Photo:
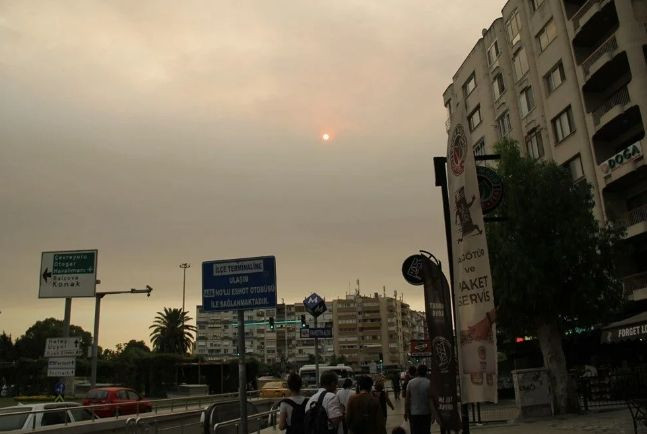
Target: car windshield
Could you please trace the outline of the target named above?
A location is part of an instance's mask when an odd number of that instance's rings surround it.
[[[108,392],[105,390],[90,390],[88,393],[87,398],[90,399],[100,399],[98,400],[104,399],[108,396]]]
[[[26,406],[24,407],[20,407],[4,408],[0,409],[0,431],[6,431],[22,429],[29,415],[30,414],[13,414],[16,413],[29,412],[33,408]]]
[[[280,382],[269,382],[264,385],[263,388],[271,388],[276,389],[283,388],[283,384]]]

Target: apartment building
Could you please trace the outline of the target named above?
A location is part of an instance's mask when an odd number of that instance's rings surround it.
[[[426,333],[426,324],[424,314],[410,309],[409,305],[398,299],[396,291],[393,297],[380,296],[377,292],[371,297],[357,294],[348,295],[343,299],[333,301],[333,322],[334,350],[337,355],[344,356],[349,363],[357,369],[379,362],[381,356],[384,365],[407,366],[411,339],[425,339]]]
[[[319,352],[324,362],[329,362],[335,356],[344,356],[356,370],[378,363],[382,354],[384,365],[394,365],[403,366],[407,364],[411,340],[423,340],[427,335],[424,313],[414,311],[395,294],[394,297],[379,296],[376,292],[373,297],[358,295],[349,295],[345,298],[327,302],[328,310],[317,318],[317,327],[329,327],[333,329],[333,339],[319,339]],[[314,327],[314,318],[306,312],[302,303],[286,304],[277,304],[276,309],[264,309],[245,311],[246,326],[245,333],[246,354],[266,363],[279,363],[285,361],[306,365],[315,355],[315,340],[301,337],[301,317],[305,316],[307,326]],[[227,361],[238,357],[237,338],[237,312],[214,312],[204,311],[201,306],[197,306],[196,322],[197,334],[194,353],[212,361]],[[270,330],[269,317],[274,318],[275,330]]]
[[[291,362],[306,363],[315,353],[314,339],[300,338],[301,315],[305,315],[307,325],[314,327],[313,317],[306,313],[302,302],[293,304],[278,304],[276,309],[266,309],[250,310],[245,312],[245,340],[246,354],[266,363],[277,363],[287,360]],[[226,361],[236,358],[238,354],[237,340],[238,336],[237,319],[237,312],[218,312],[204,311],[201,306],[197,306],[196,322],[197,332],[194,353],[212,361]],[[319,339],[319,352],[324,361],[333,357],[333,339]],[[322,327],[327,326],[332,327],[332,311],[327,311],[318,318],[318,326]],[[275,318],[275,330],[270,330],[269,317]]]
[[[447,129],[460,122],[469,130],[474,154],[492,153],[492,146],[504,136],[516,140],[523,154],[536,159],[549,159],[568,168],[575,182],[585,180],[592,185],[595,204],[595,216],[602,221],[611,221],[624,225],[628,231],[624,243],[630,258],[623,266],[627,296],[631,300],[647,300],[647,170],[643,154],[647,144],[644,119],[647,114],[647,2],[643,0],[509,0],[502,9],[502,17],[498,18],[486,29],[454,76],[443,97],[448,112]]]

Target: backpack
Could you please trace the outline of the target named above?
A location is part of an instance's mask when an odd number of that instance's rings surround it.
[[[304,399],[302,403],[298,404],[290,399],[284,399],[279,402],[284,402],[292,407],[292,412],[290,420],[290,425],[287,426],[286,430],[286,434],[305,434],[305,413],[306,405],[308,400]]]
[[[337,434],[337,428],[328,428],[329,419],[326,410],[323,406],[323,401],[325,396],[328,392],[324,390],[321,393],[317,401],[312,403],[309,408],[305,413],[304,425],[305,429],[305,434]]]

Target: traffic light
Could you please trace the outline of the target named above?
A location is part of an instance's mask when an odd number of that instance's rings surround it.
[[[301,318],[301,328],[305,328],[306,326],[306,320],[305,315],[301,315],[300,320]]]
[[[379,355],[379,363],[383,363],[383,353],[380,352]]]
[[[274,323],[274,319],[275,318],[271,317],[269,319],[269,324],[270,330],[274,330],[275,326]]]

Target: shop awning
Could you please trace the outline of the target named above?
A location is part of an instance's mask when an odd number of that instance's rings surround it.
[[[647,312],[643,312],[634,316],[607,325],[601,328],[601,343],[611,343],[623,341],[642,339],[647,339]]]

